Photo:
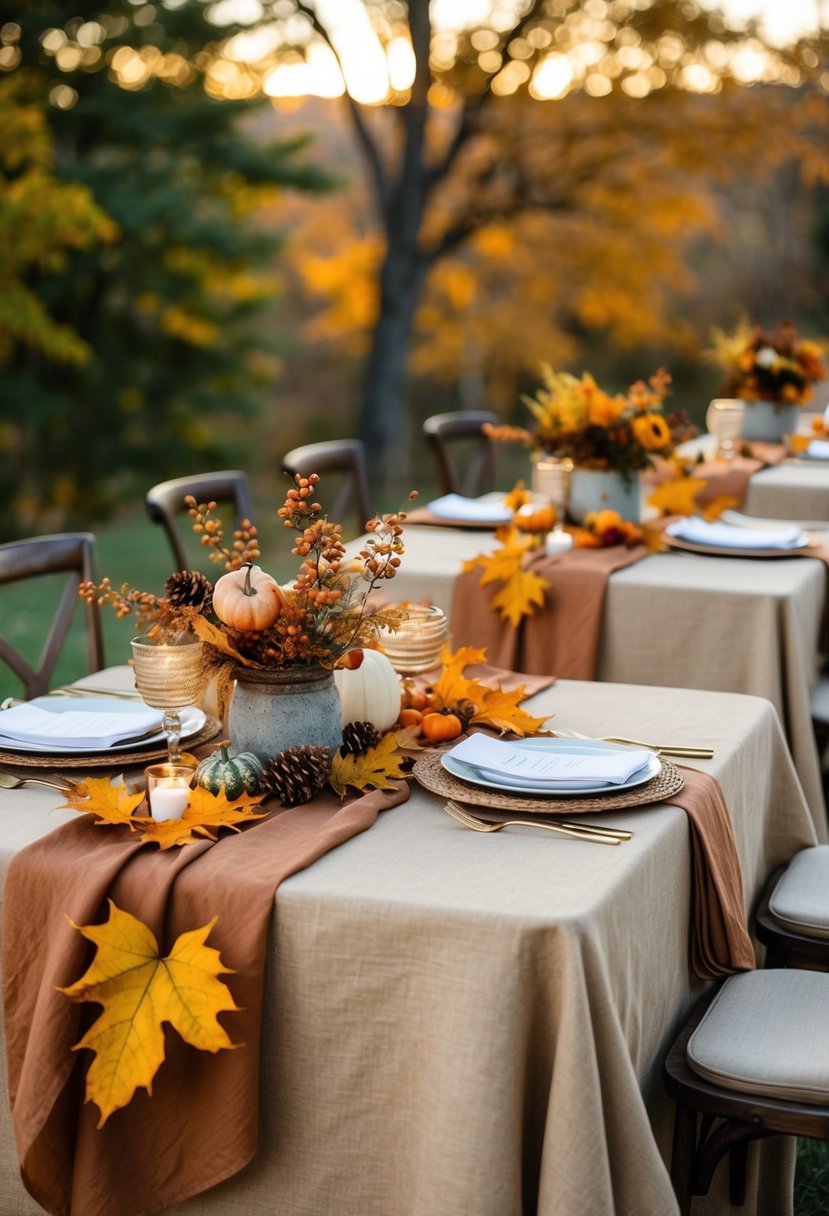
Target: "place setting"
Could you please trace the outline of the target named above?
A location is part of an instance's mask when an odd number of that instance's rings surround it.
[[[724,510],[718,520],[708,520],[696,515],[683,517],[668,524],[663,535],[667,546],[672,549],[716,556],[736,556],[758,558],[779,558],[804,555],[818,548],[813,536],[794,523],[754,518],[733,510]]]

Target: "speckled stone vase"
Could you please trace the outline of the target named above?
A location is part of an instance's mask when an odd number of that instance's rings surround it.
[[[638,473],[632,473],[629,481],[625,481],[619,472],[577,468],[572,471],[567,514],[577,523],[582,524],[589,513],[606,509],[617,511],[623,520],[638,523],[640,518],[640,479]]]
[[[784,436],[794,434],[797,430],[801,414],[800,406],[758,400],[746,403],[742,431],[743,440],[750,441],[781,442]]]
[[[285,670],[237,668],[235,685],[228,714],[228,728],[231,741],[230,755],[251,751],[264,762],[290,747],[301,745],[325,745],[335,751],[341,743],[342,729],[340,698],[331,672],[318,667],[298,667]]]

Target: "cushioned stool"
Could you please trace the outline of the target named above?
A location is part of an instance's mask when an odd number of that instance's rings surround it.
[[[731,1155],[731,1203],[743,1204],[747,1143],[779,1133],[829,1141],[829,974],[781,968],[734,975],[697,1007],[668,1055],[665,1067],[665,1088],[677,1105],[672,1156],[671,1175],[682,1216],[690,1216],[692,1195],[706,1195],[718,1163],[728,1151]]]
[[[829,846],[817,846],[804,849],[793,857],[787,867],[775,873],[768,884],[757,913],[756,934],[767,949],[766,967],[796,967],[829,971]]]

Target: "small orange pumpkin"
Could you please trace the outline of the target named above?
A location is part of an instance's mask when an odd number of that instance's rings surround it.
[[[213,608],[220,620],[229,627],[243,631],[260,631],[268,628],[274,624],[286,605],[286,599],[279,585],[273,577],[248,562],[242,567],[223,576],[216,582],[213,592]]]
[[[422,721],[423,716],[419,709],[406,707],[400,711],[399,721],[402,727],[407,727],[414,725],[419,725]]]
[[[462,733],[463,727],[462,721],[458,715],[450,712],[434,712],[424,717],[421,724],[421,733],[431,742],[440,742],[452,740]]]
[[[546,504],[528,503],[518,508],[513,517],[514,524],[522,531],[533,533],[545,533],[551,531],[556,522],[556,510],[552,505]]]

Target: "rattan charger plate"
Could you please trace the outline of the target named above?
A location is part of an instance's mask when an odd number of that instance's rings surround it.
[[[412,772],[420,784],[435,794],[469,804],[507,811],[519,811],[546,815],[586,813],[630,808],[667,800],[683,788],[684,779],[678,768],[668,760],[661,758],[661,772],[649,781],[625,792],[580,798],[575,797],[557,798],[551,797],[539,798],[525,797],[473,785],[452,776],[440,764],[441,753],[430,752],[416,759]]]
[[[63,769],[72,768],[116,768],[147,763],[167,757],[167,747],[165,742],[162,746],[118,752],[92,752],[87,754],[71,753],[29,753],[9,751],[0,751],[0,763],[14,767]],[[221,722],[214,717],[207,716],[204,725],[194,734],[181,741],[183,750],[190,750],[215,738],[221,732]]]

